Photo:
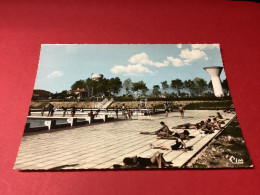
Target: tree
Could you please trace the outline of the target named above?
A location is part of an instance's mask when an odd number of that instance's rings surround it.
[[[84,89],[85,88],[85,84],[86,84],[84,80],[80,80],[76,81],[71,87],[71,90],[75,90],[79,88],[80,89]]]
[[[131,87],[132,91],[136,92],[141,91],[142,93],[142,95],[146,95],[146,93],[148,90],[148,88],[147,88],[145,83],[143,81],[139,81],[139,82],[132,83],[132,89]]]
[[[228,84],[227,79],[224,79],[222,82],[222,86],[225,92],[228,93],[229,93],[230,89],[229,91],[229,87]]]
[[[189,79],[190,80],[185,80],[183,84],[184,85],[184,89],[185,88],[189,91],[190,95],[192,94],[192,90],[194,87],[194,82],[193,81]]]
[[[89,97],[90,97],[94,96],[97,92],[97,89],[98,81],[92,80],[91,78],[87,78],[89,79],[86,79],[85,84],[85,88],[87,91],[89,95]]]
[[[127,96],[128,95],[130,95],[131,94],[132,82],[130,78],[126,79],[123,83],[123,87],[125,88]]]
[[[210,80],[210,82],[208,84],[208,88],[213,90],[212,80]]]
[[[202,94],[202,92],[206,90],[208,86],[207,82],[203,79],[201,78],[196,77],[193,81],[194,83],[194,87],[192,88],[192,92],[193,92],[197,95]]]
[[[99,79],[97,82],[96,80],[97,84],[96,89],[96,94],[94,95],[98,96],[105,95],[108,93],[109,93],[109,79],[103,78]]]
[[[157,96],[160,94],[160,86],[158,85],[154,85],[153,88],[153,92],[152,93]]]
[[[172,80],[171,83],[171,87],[175,89],[176,89],[178,95],[178,97],[180,93],[180,89],[184,88],[183,87],[183,82],[179,79],[174,79],[176,80]]]
[[[119,93],[121,88],[122,88],[122,83],[119,77],[115,77],[117,78],[112,78],[108,81],[109,89],[109,93],[114,95]]]
[[[169,86],[166,80],[162,82],[161,81],[162,88],[164,91],[164,92],[166,96],[166,91],[169,87]]]

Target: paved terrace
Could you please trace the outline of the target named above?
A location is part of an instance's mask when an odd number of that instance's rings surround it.
[[[187,161],[216,135],[218,131],[213,134],[202,134],[197,130],[189,130],[192,136],[196,136],[192,140],[185,141],[187,146],[193,146],[193,151],[183,152],[185,151],[168,151],[156,149],[150,149],[149,144],[151,143],[155,145],[164,144],[174,144],[175,140],[169,140],[157,139],[155,135],[142,135],[138,133],[141,131],[154,131],[160,128],[160,121],[163,121],[170,127],[188,122],[195,123],[208,118],[208,116],[215,115],[217,111],[203,111],[185,111],[185,117],[183,120],[177,112],[170,113],[168,118],[164,118],[163,115],[157,115],[150,121],[141,120],[123,121],[104,123],[71,129],[29,135],[23,136],[14,168],[22,170],[51,169],[108,169],[113,168],[113,164],[122,164],[122,160],[126,157],[131,156],[151,157],[157,151],[164,153],[164,156],[167,161],[172,161],[174,167],[182,167]],[[224,118],[232,119],[234,114],[222,114]],[[180,129],[174,132],[183,132]]]

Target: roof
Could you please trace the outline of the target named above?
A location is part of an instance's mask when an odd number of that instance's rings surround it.
[[[38,89],[34,89],[33,91],[33,95],[36,96],[36,95],[39,96],[48,96],[52,93],[51,92],[44,90]]]

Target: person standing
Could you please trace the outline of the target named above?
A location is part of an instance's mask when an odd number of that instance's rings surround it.
[[[124,103],[123,103],[121,108],[122,112],[122,114],[127,120],[126,112],[126,108]]]
[[[115,110],[116,117],[118,120],[118,106],[115,106],[114,112]]]
[[[178,110],[179,111],[182,118],[184,118],[184,109],[182,105],[180,103]]]
[[[54,113],[55,109],[54,111],[54,106],[51,110],[51,115],[50,116],[52,117]]]
[[[45,115],[44,114],[45,108],[46,110],[45,106],[43,106],[41,112],[41,116]]]
[[[63,117],[65,117],[67,110],[68,109],[62,106],[63,112]]]
[[[53,106],[50,102],[47,108],[48,112],[47,118],[48,117],[52,115],[50,114],[54,111],[52,111],[54,107],[54,104]]]
[[[71,117],[74,117],[76,112],[76,107],[74,105],[71,109]]]
[[[165,103],[164,105],[165,113],[165,117],[168,117],[169,109],[168,103]]]
[[[152,104],[151,103],[152,115],[155,115],[155,106]]]

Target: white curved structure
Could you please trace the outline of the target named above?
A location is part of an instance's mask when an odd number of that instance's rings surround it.
[[[204,70],[208,72],[208,73],[211,77],[214,93],[216,97],[220,97],[224,96],[224,95],[221,83],[220,76],[220,75],[222,71],[223,67],[216,66],[214,67],[205,67]]]
[[[94,73],[91,75],[91,79],[98,81],[98,80],[103,78],[103,75],[98,73]]]

